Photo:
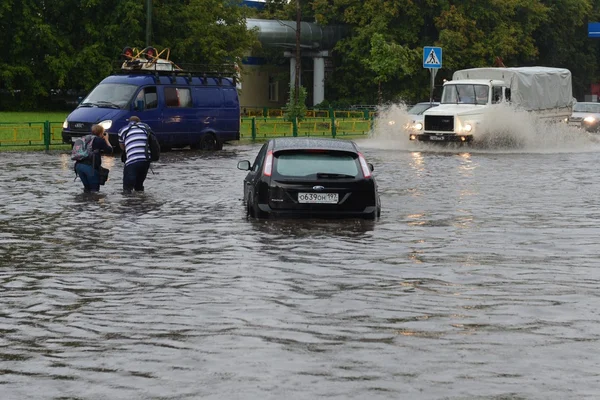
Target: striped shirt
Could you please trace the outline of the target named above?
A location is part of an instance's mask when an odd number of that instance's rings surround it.
[[[147,134],[145,129],[150,129],[147,125],[142,123],[131,122],[119,131],[119,143],[125,145],[126,160],[125,165],[129,165],[141,161],[148,161],[146,150],[148,141]]]

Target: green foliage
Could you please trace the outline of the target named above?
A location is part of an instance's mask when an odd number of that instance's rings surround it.
[[[3,31],[0,41],[4,54],[0,61],[0,89],[9,94],[0,97],[0,109],[31,109],[41,107],[53,89],[75,89],[89,91],[102,79],[112,72],[123,48],[127,46],[145,48],[146,28],[146,0],[57,0],[51,1],[25,0],[2,0],[0,4],[0,27]],[[171,47],[171,59],[177,63],[181,62],[206,64],[230,62],[241,59],[257,41],[256,36],[247,31],[245,18],[248,8],[240,6],[241,0],[191,0],[183,2],[176,0],[154,0],[152,10],[152,43],[159,51],[166,47]]]
[[[328,100],[325,100],[320,103],[313,106],[313,109],[321,110],[325,110],[330,108],[330,104]]]
[[[600,79],[600,42],[587,38],[587,21],[600,21],[600,0],[419,0],[300,0],[302,21],[345,26],[348,32],[332,50],[333,69],[325,81],[328,101],[341,101],[351,104],[374,104],[380,101],[404,101],[410,103],[429,98],[429,72],[421,67],[423,46],[439,46],[443,48],[443,67],[436,76],[436,84],[450,78],[454,70],[471,67],[492,66],[496,57],[502,57],[506,66],[539,65],[569,68],[573,74],[574,94],[579,98],[589,91],[589,84]],[[145,48],[146,30],[146,0],[0,0],[0,45],[3,50],[0,59],[0,110],[31,109],[43,107],[56,89],[72,89],[88,91],[112,71],[123,47]],[[207,64],[239,61],[252,49],[275,65],[283,61],[281,48],[258,50],[257,36],[246,28],[246,17],[296,20],[296,0],[268,0],[263,12],[240,6],[242,0],[153,0],[151,44],[161,51],[165,46],[171,49],[170,58],[177,63],[198,63]]]
[[[293,85],[290,85],[289,98],[288,103],[283,107],[284,115],[284,119],[291,122],[297,119],[299,121],[303,120],[306,114],[307,109],[306,104],[307,91],[303,86],[299,86],[298,94],[298,98],[297,103],[295,97],[295,89]]]

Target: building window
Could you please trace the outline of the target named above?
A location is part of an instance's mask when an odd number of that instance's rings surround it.
[[[279,82],[273,76],[269,76],[269,101],[276,102],[278,101],[279,87]]]

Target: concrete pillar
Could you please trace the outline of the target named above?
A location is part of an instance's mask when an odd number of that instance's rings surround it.
[[[313,58],[314,65],[313,78],[313,106],[323,102],[324,98],[324,94],[325,66],[325,60],[321,53]]]
[[[290,88],[294,88],[295,86],[296,65],[296,61],[295,57],[290,57]]]

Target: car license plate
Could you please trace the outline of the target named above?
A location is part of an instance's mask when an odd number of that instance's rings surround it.
[[[308,203],[329,204],[337,204],[339,197],[338,193],[298,193],[298,203]]]
[[[443,141],[445,138],[442,136],[429,136],[430,140],[435,141]]]

